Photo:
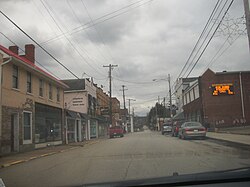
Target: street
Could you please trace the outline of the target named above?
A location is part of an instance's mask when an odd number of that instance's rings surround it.
[[[146,130],[143,132],[139,132],[131,134],[126,134],[123,138],[103,139],[94,144],[90,144],[82,147],[65,152],[37,159],[27,162],[0,169],[0,176],[7,187],[16,186],[61,186],[78,185],[88,183],[114,181],[159,177],[173,175],[174,172],[178,172],[179,175],[183,174],[204,172],[209,171],[216,171],[244,167],[250,166],[250,149],[243,149],[239,147],[231,147],[227,145],[220,144],[215,141],[209,139],[203,140],[181,140],[175,137],[161,135],[160,132],[154,132]]]

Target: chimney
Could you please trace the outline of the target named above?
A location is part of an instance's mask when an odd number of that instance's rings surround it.
[[[29,44],[25,45],[25,58],[32,62],[34,65],[35,59],[35,46],[32,44]]]
[[[9,50],[18,55],[18,46],[9,46]]]

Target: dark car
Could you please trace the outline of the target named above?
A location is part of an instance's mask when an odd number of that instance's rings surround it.
[[[206,129],[201,123],[197,122],[186,122],[182,124],[180,130],[179,128],[179,132],[178,137],[183,139],[192,138],[198,137],[201,138],[205,139],[206,135]]]
[[[171,125],[166,123],[167,124],[163,124],[162,129],[162,135],[167,134],[171,134],[172,130],[172,126]]]

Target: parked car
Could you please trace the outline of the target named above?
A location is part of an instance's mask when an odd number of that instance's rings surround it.
[[[166,123],[167,124],[163,124],[162,129],[162,135],[167,134],[171,134],[172,130],[172,126],[171,125]]]
[[[179,128],[180,130],[181,124],[184,122],[176,121],[173,123],[172,132],[172,136],[177,137],[179,133]]]
[[[179,130],[179,132],[178,137],[184,139],[197,137],[205,139],[206,135],[206,129],[201,123],[197,122],[186,122],[182,124]]]
[[[113,126],[115,127],[110,127],[109,130],[109,136],[110,138],[117,137],[123,137],[124,135],[124,131],[122,127],[120,126]]]

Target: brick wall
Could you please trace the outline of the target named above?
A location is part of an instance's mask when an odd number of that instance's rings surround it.
[[[201,90],[202,98],[203,116],[205,120],[215,127],[226,127],[240,125],[235,123],[238,119],[240,123],[242,120],[242,113],[241,96],[240,85],[239,72],[233,73],[215,73],[210,70],[208,70],[201,76],[200,81]],[[243,92],[245,101],[246,117],[247,122],[243,125],[250,125],[249,117],[250,113],[249,108],[250,103],[249,100],[249,96],[250,84],[248,83],[250,79],[250,73],[242,73],[242,78]],[[226,83],[232,83],[234,88],[234,95],[226,95],[212,96],[212,84],[223,84]]]

